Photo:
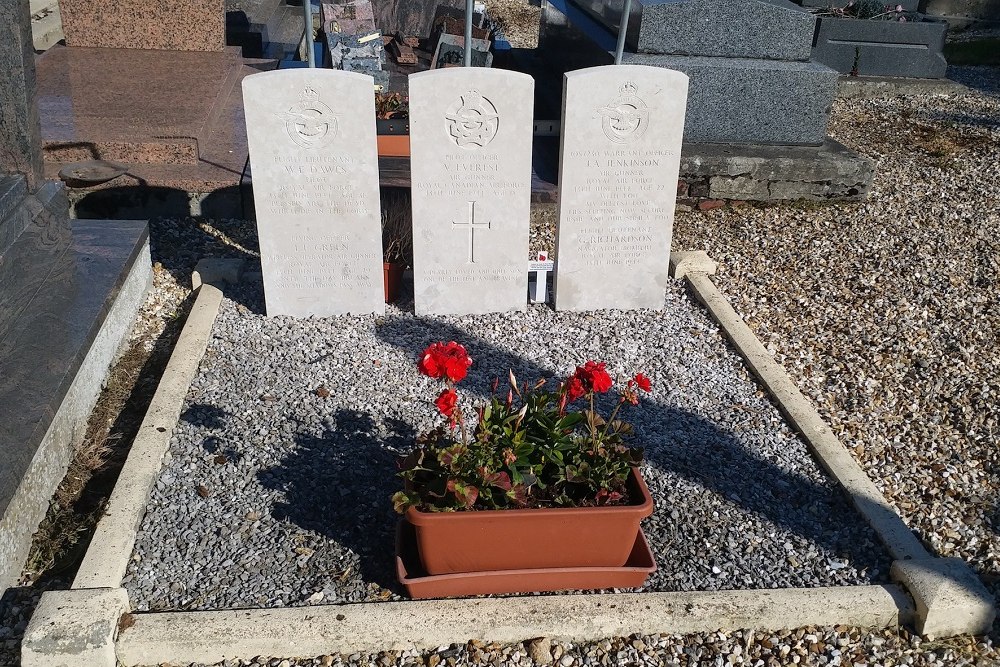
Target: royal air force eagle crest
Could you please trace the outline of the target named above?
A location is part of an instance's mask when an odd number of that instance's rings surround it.
[[[300,95],[300,100],[286,111],[277,114],[285,123],[286,131],[293,142],[298,146],[309,149],[316,149],[326,146],[336,137],[338,130],[338,121],[332,110],[319,99],[319,94],[312,88],[306,87]]]
[[[637,95],[637,86],[629,80],[621,88],[620,95],[608,104],[598,109],[602,122],[603,130],[608,139],[615,143],[622,144],[629,143],[639,138],[646,130],[649,118],[649,111],[645,103]]]
[[[494,105],[477,91],[473,90],[463,95],[446,110],[445,117],[448,123],[448,134],[459,147],[470,149],[482,148],[489,144],[496,136],[499,124],[499,116]]]

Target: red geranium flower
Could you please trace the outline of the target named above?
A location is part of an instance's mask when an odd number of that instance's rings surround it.
[[[435,404],[438,409],[445,417],[452,418],[455,412],[457,404],[457,393],[452,389],[447,389],[442,392],[435,401]]]
[[[445,377],[453,382],[457,382],[463,379],[472,363],[471,359],[463,346],[452,341],[446,344],[440,342],[431,344],[424,352],[418,364],[418,370],[423,374],[436,379]]]
[[[647,376],[640,372],[641,373],[637,373],[633,379],[638,388],[646,392],[651,391],[651,382]]]
[[[574,401],[583,396],[587,392],[581,379],[575,375],[566,380],[566,394],[569,401]]]
[[[598,393],[606,393],[612,386],[614,382],[606,370],[604,362],[587,361],[584,366],[578,366],[575,373],[574,377],[579,379],[582,383],[586,390]]]

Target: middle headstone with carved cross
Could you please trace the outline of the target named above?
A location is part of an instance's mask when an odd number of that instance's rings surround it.
[[[476,68],[453,68],[412,74],[409,78],[411,144],[415,312],[419,314],[471,314],[526,309],[532,136],[533,78],[513,71]]]

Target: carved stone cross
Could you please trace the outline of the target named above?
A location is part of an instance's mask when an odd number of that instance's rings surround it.
[[[467,222],[452,221],[453,228],[467,227],[469,230],[469,256],[468,263],[475,263],[474,247],[475,231],[478,229],[491,229],[491,222],[475,222],[475,201],[469,201],[469,218]]]

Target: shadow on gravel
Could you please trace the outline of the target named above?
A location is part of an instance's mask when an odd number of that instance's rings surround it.
[[[387,438],[370,414],[344,408],[334,413],[334,425],[318,437],[301,433],[294,436],[298,447],[277,466],[270,467],[258,474],[258,480],[265,489],[283,491],[286,501],[274,505],[272,512],[275,519],[290,521],[300,527],[331,539],[359,555],[362,578],[385,589],[397,590],[393,550],[395,525],[397,518],[388,499],[397,489],[397,478],[386,472],[397,470],[397,455],[385,447],[407,448],[417,436],[410,424],[396,420],[382,422],[390,432]]]
[[[230,414],[225,410],[213,405],[198,403],[190,403],[180,415],[180,421],[204,428],[220,431],[226,429],[226,421]],[[242,454],[233,446],[225,444],[224,439],[214,435],[205,436],[201,445],[208,454],[225,457],[216,463],[222,464],[228,461],[237,462],[241,460]]]
[[[976,90],[986,95],[1000,96],[1000,68],[981,66],[948,66],[947,78],[957,82],[971,89]]]
[[[890,558],[881,549],[865,542],[876,543],[874,534],[833,482],[826,486],[781,468],[749,451],[734,434],[719,429],[715,424],[700,416],[680,409],[644,401],[642,423],[635,425],[645,444],[645,460],[651,467],[673,473],[730,501],[743,509],[808,540],[840,557],[846,557],[857,570],[878,571],[883,579],[887,573]],[[457,340],[464,344],[475,362],[460,389],[485,398],[493,378],[505,378],[510,368],[521,381],[553,376],[551,372],[523,357],[506,351],[480,339],[471,339],[467,332],[431,318],[413,320],[407,318],[387,321],[376,333],[384,341],[408,351],[415,364],[420,354],[431,342]],[[388,498],[397,482],[382,474],[383,482],[376,500],[388,509]],[[600,409],[606,412],[618,397],[609,395]],[[373,477],[389,463],[384,459],[374,463]],[[362,457],[369,452],[367,446],[360,449],[357,463],[367,466]],[[682,537],[698,540],[697,530],[713,526],[693,526],[694,533]],[[663,507],[657,511],[669,512],[669,508]]]

